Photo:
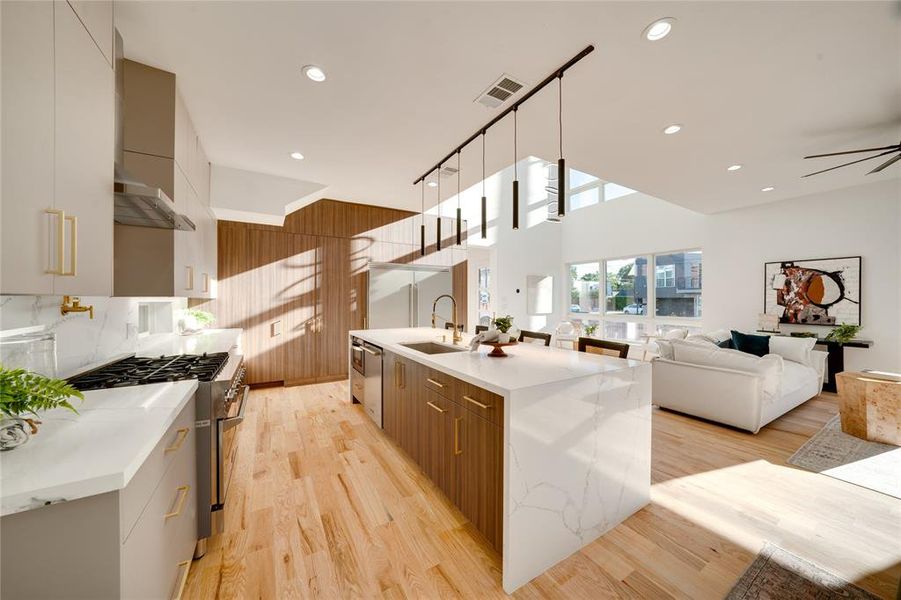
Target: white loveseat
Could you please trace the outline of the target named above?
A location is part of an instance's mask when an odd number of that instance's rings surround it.
[[[761,357],[718,346],[700,336],[691,336],[686,340],[659,341],[660,357],[653,359],[653,404],[663,408],[695,416],[757,433],[761,427],[820,393],[824,379],[827,353],[812,350],[813,340],[782,338],[771,338],[771,353]]]

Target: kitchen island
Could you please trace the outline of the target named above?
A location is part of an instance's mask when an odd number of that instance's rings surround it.
[[[649,502],[651,437],[651,366],[646,363],[528,344],[507,347],[508,358],[489,358],[485,347],[471,354],[467,346],[449,347],[450,331],[424,328],[350,331],[350,335],[383,350],[384,432],[397,441],[501,553],[503,587],[508,594],[616,526]],[[424,352],[404,344],[436,342]]]

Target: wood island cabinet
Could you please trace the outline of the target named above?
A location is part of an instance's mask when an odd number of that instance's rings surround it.
[[[502,543],[503,461],[503,397],[386,350],[383,354],[383,429],[418,465],[500,553]]]

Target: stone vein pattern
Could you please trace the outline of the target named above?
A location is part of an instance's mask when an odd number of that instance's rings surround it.
[[[505,434],[503,588],[509,593],[593,541],[650,502],[651,422],[651,364],[633,362],[634,367],[511,392],[507,399]]]

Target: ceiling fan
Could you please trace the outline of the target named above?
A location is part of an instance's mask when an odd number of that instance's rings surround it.
[[[860,153],[879,152],[878,154],[825,169],[804,175],[803,177],[807,177],[873,159],[893,154],[895,155],[866,174],[871,174],[879,172],[901,159],[901,142],[898,143],[894,145],[883,147],[864,149],[805,156],[804,159],[818,158]]]

